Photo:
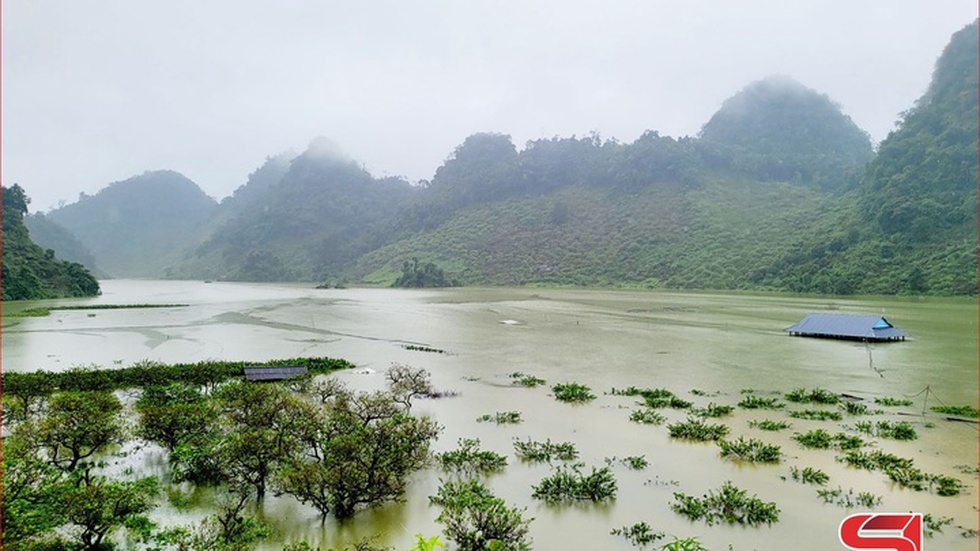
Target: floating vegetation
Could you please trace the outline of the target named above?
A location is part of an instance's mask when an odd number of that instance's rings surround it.
[[[869,492],[862,492],[855,494],[853,489],[848,489],[846,494],[841,487],[834,489],[818,489],[816,494],[823,499],[825,503],[832,503],[844,508],[853,508],[857,506],[867,509],[873,508],[881,504],[882,497]]]
[[[494,422],[497,424],[517,424],[522,422],[523,420],[520,412],[516,411],[508,411],[504,412],[497,412],[493,415],[489,414],[485,414],[477,418],[477,422]]]
[[[949,517],[941,517],[937,519],[928,513],[923,515],[923,532],[926,537],[933,537],[936,532],[942,533],[943,526],[952,524],[953,519]],[[972,535],[975,537],[975,533]],[[968,537],[965,534],[964,537]]]
[[[549,439],[544,442],[529,440],[523,441],[518,440],[514,442],[515,453],[522,460],[530,462],[551,462],[552,460],[567,461],[572,461],[578,458],[578,452],[573,443],[568,442],[556,443],[552,443]]]
[[[552,475],[541,480],[539,484],[532,487],[532,498],[541,499],[550,503],[565,501],[591,501],[596,502],[614,499],[618,490],[616,479],[608,467],[597,469],[593,466],[590,475],[583,475],[581,471],[582,464],[576,464],[569,468],[560,468]]]
[[[671,505],[672,510],[694,521],[703,520],[710,526],[718,522],[756,526],[764,523],[770,525],[778,520],[779,510],[775,502],[765,502],[755,496],[748,497],[747,491],[737,487],[730,481],[726,481],[718,491],[710,491],[700,498],[680,493],[674,493],[674,501]]]
[[[707,392],[703,390],[694,388],[696,389],[694,389],[689,390],[691,394],[697,396],[704,397],[709,396]]]
[[[884,397],[877,397],[874,399],[875,405],[876,404],[888,407],[905,407],[914,405],[911,399],[898,398]]]
[[[751,428],[756,428],[767,431],[778,431],[791,428],[792,424],[786,421],[778,421],[767,419],[763,420],[753,420],[748,423]]]
[[[785,399],[791,402],[800,403],[808,403],[834,405],[840,403],[840,397],[832,392],[825,389],[817,388],[807,392],[806,388],[797,388],[785,395]]]
[[[963,405],[961,406],[932,406],[930,409],[934,412],[944,414],[966,417],[973,418],[978,418],[978,408],[968,405]]]
[[[485,475],[501,471],[507,466],[507,458],[492,451],[480,449],[480,440],[462,438],[458,440],[459,449],[446,452],[436,455],[436,460],[442,469],[447,471]]]
[[[744,409],[759,409],[776,410],[784,408],[785,404],[781,402],[776,398],[766,398],[750,395],[742,399],[738,404],[738,406]]]
[[[867,405],[861,402],[853,401],[843,401],[840,406],[841,411],[846,414],[852,416],[867,415],[871,413]]]
[[[822,470],[809,467],[802,468],[802,470],[796,467],[791,467],[790,471],[792,480],[806,484],[823,485],[829,480],[829,476]]]
[[[853,428],[859,432],[873,436],[905,441],[917,439],[917,434],[913,426],[907,422],[893,422],[887,421],[880,421],[873,425],[870,421],[857,422]]]
[[[827,449],[833,447],[842,450],[846,450],[857,449],[865,445],[864,440],[857,436],[848,435],[842,432],[832,435],[824,429],[816,429],[803,434],[797,433],[793,437],[800,445],[806,448]]]
[[[691,410],[691,413],[699,417],[708,418],[718,418],[730,415],[734,408],[728,405],[718,405],[712,402],[702,408],[695,408]]]
[[[839,411],[817,410],[793,410],[786,413],[791,417],[801,419],[823,421],[839,421],[842,419],[842,415]]]
[[[740,394],[752,394],[756,391],[752,388],[743,388],[740,390]]]
[[[768,444],[756,439],[746,439],[740,437],[734,441],[722,440],[718,441],[718,444],[721,448],[721,456],[725,458],[740,461],[760,462],[769,463],[778,463],[781,459],[781,449],[778,445]]]
[[[565,383],[552,386],[555,398],[560,401],[568,403],[582,403],[590,401],[597,397],[591,393],[590,387],[577,383]]]
[[[525,374],[521,372],[516,372],[509,374],[513,385],[532,388],[546,384],[545,380],[534,376]]]
[[[634,546],[645,546],[664,538],[665,534],[662,532],[654,532],[651,526],[645,522],[640,522],[630,526],[626,526],[611,530],[609,535],[619,536],[623,537]]]
[[[676,537],[673,541],[667,543],[660,547],[659,551],[710,551],[705,547],[698,541],[696,537],[690,537],[681,539]]]
[[[956,496],[962,491],[962,482],[952,476],[928,474],[915,467],[912,458],[903,458],[877,450],[870,452],[864,452],[856,450],[851,450],[836,459],[851,466],[868,470],[878,470],[886,474],[890,479],[901,487],[921,491],[932,491],[941,496]]]
[[[655,410],[651,408],[632,410],[630,416],[630,421],[642,424],[648,424],[659,425],[666,421],[666,417]]]
[[[402,348],[412,351],[416,351],[430,353],[447,354],[446,350],[419,345],[402,345]]]
[[[674,423],[667,426],[671,437],[678,438],[701,441],[714,441],[719,440],[728,434],[729,430],[728,426],[721,424],[712,424],[706,423],[702,420],[689,417],[685,422]]]
[[[643,454],[639,456],[628,456],[621,459],[616,457],[605,458],[605,462],[610,466],[614,463],[622,464],[632,470],[642,470],[649,466],[649,462]]]
[[[632,386],[622,390],[612,389],[610,394],[620,396],[638,396],[644,398],[644,403],[647,407],[656,408],[663,408],[668,407],[676,409],[686,409],[692,406],[691,402],[681,399],[672,392],[666,389],[659,388],[655,389],[643,388],[643,389]]]
[[[861,468],[867,470],[877,470],[884,471],[896,468],[909,468],[913,467],[913,459],[898,457],[893,454],[884,452],[880,450],[874,450],[870,452],[865,452],[858,450],[848,450],[844,455],[836,457],[838,461],[857,468]]]
[[[802,434],[798,433],[794,434],[792,438],[798,442],[802,446],[806,448],[829,449],[832,442],[832,437],[829,432],[823,429],[816,429]]]

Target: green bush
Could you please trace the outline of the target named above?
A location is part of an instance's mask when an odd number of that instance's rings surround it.
[[[587,475],[581,474],[580,465],[574,465],[571,469],[560,468],[552,475],[544,479],[537,485],[532,487],[532,497],[550,502],[569,501],[591,501],[596,502],[615,499],[617,491],[617,482],[610,469],[606,467],[599,469],[592,467],[591,473]]]
[[[671,437],[685,439],[703,441],[712,441],[719,440],[728,434],[730,428],[725,425],[719,424],[709,424],[699,419],[689,418],[684,422],[673,423],[667,426]]]
[[[734,441],[722,440],[718,441],[721,451],[721,456],[725,458],[740,461],[772,463],[778,463],[781,459],[781,448],[777,445],[768,444],[756,439],[746,439],[740,437]]]
[[[755,496],[749,497],[746,491],[737,487],[731,482],[727,480],[717,492],[711,490],[701,498],[687,495],[679,492],[674,494],[674,501],[671,505],[672,510],[687,517],[692,521],[703,520],[710,526],[718,522],[725,522],[729,524],[742,524],[754,526],[764,523],[768,525],[778,521],[779,510],[775,502],[764,502]]]
[[[563,384],[558,384],[552,387],[555,398],[559,401],[570,403],[584,403],[595,399],[596,397],[588,386],[577,383],[565,383]]]
[[[775,410],[784,408],[786,405],[774,398],[766,398],[750,395],[742,399],[738,404],[739,407],[746,409],[764,409]]]

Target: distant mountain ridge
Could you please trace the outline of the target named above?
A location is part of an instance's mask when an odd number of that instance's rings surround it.
[[[875,152],[869,138],[830,98],[782,75],[751,83],[724,103],[696,137],[670,138],[651,130],[627,144],[591,136],[534,140],[519,149],[506,134],[480,133],[465,138],[428,182],[416,187],[398,178],[375,178],[328,139],[315,139],[303,153],[269,157],[230,198],[218,204],[177,173],[148,173],[117,184],[48,215],[73,232],[110,275],[263,281],[303,280],[312,281],[346,280],[386,285],[394,281],[409,258],[433,263],[464,284],[526,284],[780,290],[837,294],[880,293],[972,294],[976,292],[977,22],[955,34],[937,62],[930,89]],[[147,202],[141,194],[159,193]]]

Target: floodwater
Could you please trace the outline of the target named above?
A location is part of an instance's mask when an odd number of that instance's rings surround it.
[[[483,447],[509,456],[507,471],[488,479],[492,490],[511,504],[528,508],[534,549],[631,549],[630,544],[609,530],[643,521],[673,537],[695,536],[710,549],[837,549],[837,526],[846,515],[861,511],[823,503],[813,487],[789,480],[790,467],[818,467],[830,474],[829,487],[871,492],[884,498],[875,511],[919,511],[954,520],[926,544],[929,549],[976,549],[977,539],[961,537],[963,529],[977,529],[977,426],[922,412],[924,405],[977,403],[977,304],[973,299],[867,298],[848,299],[755,294],[717,294],[515,288],[427,290],[356,289],[318,290],[296,285],[114,280],[103,282],[103,296],[58,304],[185,303],[187,307],[158,309],[55,311],[47,318],[3,319],[3,369],[10,371],[59,370],[78,365],[125,366],[143,358],[174,363],[216,359],[257,361],[296,356],[344,357],[372,373],[343,372],[336,375],[358,389],[382,388],[384,369],[397,362],[428,369],[438,389],[459,391],[459,397],[417,402],[412,413],[432,415],[444,428],[435,451],[453,450],[459,437],[480,437]],[[920,437],[913,442],[877,441],[878,448],[913,459],[924,472],[956,476],[966,484],[961,496],[947,497],[897,488],[881,473],[849,469],[836,462],[831,450],[803,450],[790,436],[821,426],[834,433],[855,420],[838,423],[794,420],[792,429],[773,434],[748,427],[750,419],[786,419],[785,413],[740,411],[722,420],[733,432],[781,445],[785,456],[779,465],[741,465],[720,459],[716,445],[671,441],[665,426],[637,425],[627,420],[635,399],[604,394],[629,385],[666,388],[697,405],[738,403],[743,388],[761,394],[820,387],[865,398],[914,396],[915,405],[868,418],[913,422]],[[274,534],[259,547],[272,550],[300,538],[327,548],[377,534],[381,543],[407,550],[416,532],[429,536],[441,533],[437,507],[427,504],[443,475],[429,470],[414,477],[405,502],[365,511],[346,523],[320,522],[318,513],[288,497],[269,497],[254,512],[274,527]],[[531,486],[550,473],[548,465],[524,465],[514,458],[512,441],[527,438],[575,442],[586,465],[603,466],[605,457],[643,455],[651,464],[641,472],[614,466],[620,492],[612,504],[552,506],[531,499]],[[728,481],[780,506],[780,521],[770,527],[711,526],[689,521],[670,510],[674,491],[700,495]],[[860,343],[789,337],[781,331],[810,311],[880,313],[912,336],[908,341],[867,346]],[[580,407],[559,403],[550,396],[549,385],[562,382],[589,384],[599,398]],[[180,511],[164,501],[154,514],[159,523],[186,523],[208,513],[204,506]],[[146,473],[165,474],[165,456],[150,446],[130,455]],[[520,411],[525,422],[514,426],[477,422],[478,415],[510,410]],[[508,375],[517,370],[546,379],[549,386],[532,389],[512,387]],[[405,350],[407,343],[446,349],[447,355]],[[687,417],[682,411],[662,410],[670,422]],[[7,312],[38,303],[7,303]],[[696,388],[710,396],[691,395]]]

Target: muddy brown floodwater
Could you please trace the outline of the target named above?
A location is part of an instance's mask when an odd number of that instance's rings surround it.
[[[479,437],[483,447],[509,456],[509,467],[488,480],[496,495],[527,509],[535,549],[632,549],[625,539],[608,534],[611,529],[645,521],[656,530],[680,537],[695,536],[710,549],[838,549],[837,526],[846,515],[860,511],[822,502],[813,486],[791,481],[790,467],[818,467],[831,476],[827,487],[871,492],[883,498],[876,511],[918,511],[954,520],[926,543],[929,549],[977,549],[977,540],[960,534],[977,526],[977,426],[922,412],[924,405],[977,403],[977,305],[974,299],[904,298],[826,298],[783,295],[613,291],[513,288],[429,290],[352,289],[320,290],[294,285],[105,280],[101,297],[41,304],[186,303],[187,307],[166,309],[55,311],[46,318],[3,319],[3,368],[8,371],[59,370],[78,365],[125,366],[142,359],[184,363],[209,359],[252,360],[319,355],[346,358],[368,373],[343,372],[336,375],[358,389],[383,388],[383,371],[395,361],[430,370],[437,388],[458,391],[459,397],[418,402],[412,413],[431,415],[445,427],[435,451],[453,450],[459,437]],[[731,427],[731,436],[746,435],[783,446],[783,461],[777,465],[736,464],[719,457],[717,445],[672,441],[665,426],[638,425],[628,420],[635,398],[607,395],[612,387],[662,387],[697,405],[738,403],[743,388],[768,397],[800,387],[820,387],[866,399],[914,396],[915,405],[860,419],[909,421],[920,437],[910,442],[875,439],[877,448],[914,460],[923,472],[956,476],[965,484],[960,496],[948,497],[898,488],[882,473],[846,468],[831,450],[806,450],[791,439],[792,434],[822,427],[834,433],[854,426],[855,417],[837,423],[789,419],[785,413],[742,410],[718,421]],[[275,533],[259,547],[270,550],[300,538],[330,548],[378,533],[380,543],[407,550],[415,533],[438,535],[437,508],[427,503],[443,474],[426,470],[413,478],[405,502],[365,511],[346,523],[320,522],[317,512],[288,497],[269,497],[254,512],[272,526]],[[531,499],[531,487],[550,472],[548,465],[523,465],[514,456],[512,440],[528,438],[575,442],[586,465],[603,466],[605,457],[643,455],[651,464],[638,472],[615,466],[620,491],[614,502],[604,505],[553,506]],[[770,527],[710,526],[689,521],[670,510],[673,492],[701,495],[728,480],[780,508],[780,521]],[[789,337],[781,331],[810,311],[829,311],[882,314],[912,336],[908,341],[867,346],[860,343]],[[179,510],[163,498],[153,517],[162,524],[190,522],[207,514],[212,495],[204,490],[190,497],[191,507]],[[166,476],[166,458],[159,449],[131,446],[133,452],[116,466]],[[590,386],[599,398],[580,407],[559,403],[550,396],[550,384],[576,381]],[[511,426],[475,422],[481,414],[518,410],[525,422]],[[748,427],[750,419],[788,419],[793,427],[775,434]],[[514,388],[508,375],[516,370],[548,380],[547,387]],[[448,350],[446,355],[406,350],[408,343]],[[686,418],[685,412],[666,409],[668,423]],[[6,312],[39,304],[5,303]]]

